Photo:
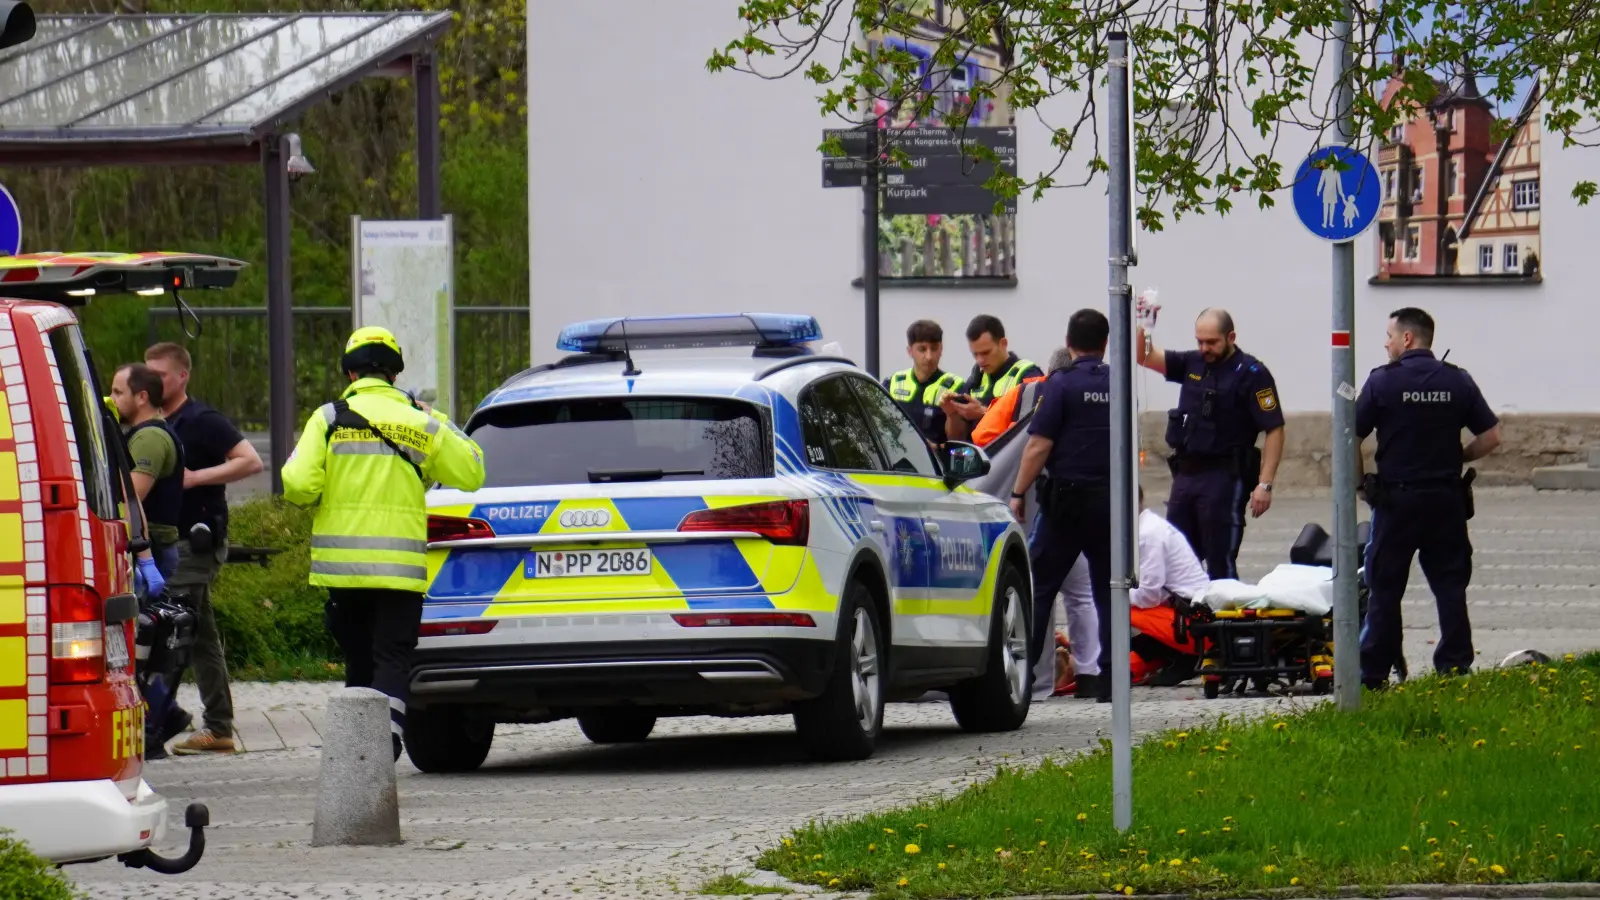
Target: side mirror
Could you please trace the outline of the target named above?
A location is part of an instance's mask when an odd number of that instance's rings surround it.
[[[945,444],[944,459],[945,483],[949,487],[980,477],[989,473],[991,466],[990,458],[980,447],[964,442],[950,441]]]
[[[36,25],[34,12],[27,3],[14,0],[0,0],[0,49],[7,48],[25,43],[35,37]]]

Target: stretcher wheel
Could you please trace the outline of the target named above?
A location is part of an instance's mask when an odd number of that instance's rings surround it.
[[[1207,678],[1203,684],[1203,694],[1206,699],[1216,699],[1220,694],[1220,690],[1221,686],[1220,679]]]
[[[1312,680],[1311,690],[1314,695],[1326,695],[1332,692],[1333,682],[1331,678],[1323,678],[1319,677]]]

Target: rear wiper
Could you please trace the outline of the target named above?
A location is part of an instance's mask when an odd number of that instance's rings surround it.
[[[638,468],[636,469],[601,469],[591,470],[587,472],[590,483],[634,482],[659,480],[669,476],[705,475],[704,469],[680,469]]]

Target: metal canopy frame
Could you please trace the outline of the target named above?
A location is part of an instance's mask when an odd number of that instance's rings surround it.
[[[453,22],[451,12],[398,12],[379,13],[62,15],[37,17],[42,40],[0,54],[0,159],[6,167],[29,168],[148,165],[256,164],[263,167],[267,230],[270,424],[273,492],[282,494],[281,466],[289,457],[295,425],[287,130],[311,108],[367,78],[410,74],[416,83],[416,154],[419,219],[441,218],[439,109],[441,95],[434,47]],[[310,55],[282,68],[264,69],[203,104],[203,112],[179,117],[182,121],[110,126],[88,124],[108,111],[147,95],[307,20],[319,23],[334,20],[364,23]],[[98,99],[86,112],[77,109],[58,121],[14,125],[15,103],[143,50],[177,39],[203,22],[245,19],[264,24],[260,29],[196,55],[170,57],[178,64],[119,94]],[[399,21],[410,25],[403,33],[278,102],[241,121],[206,122],[229,109],[333,57]],[[6,72],[34,59],[48,59],[64,45],[129,22],[150,23],[151,33],[134,36],[100,56],[76,60],[42,80],[6,91]]]

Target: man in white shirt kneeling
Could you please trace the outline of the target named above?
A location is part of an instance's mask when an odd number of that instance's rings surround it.
[[[1147,673],[1144,683],[1153,686],[1173,686],[1195,676],[1201,650],[1192,636],[1179,642],[1176,632],[1177,612],[1172,603],[1174,597],[1192,600],[1202,597],[1210,585],[1210,579],[1187,539],[1174,525],[1144,506],[1144,492],[1141,486],[1139,524],[1139,586],[1130,593],[1132,635],[1130,647],[1142,662]]]

